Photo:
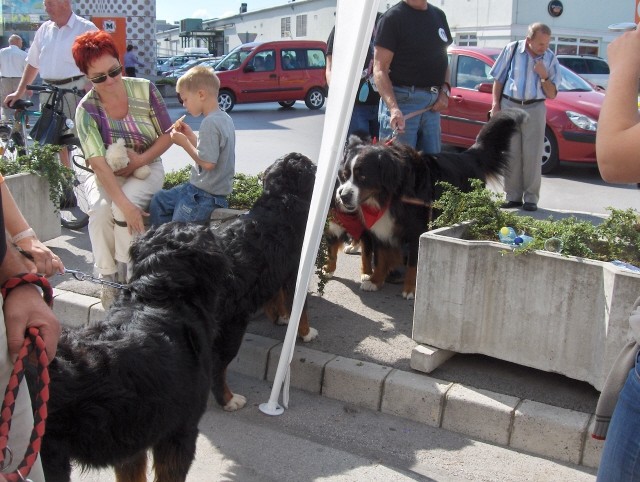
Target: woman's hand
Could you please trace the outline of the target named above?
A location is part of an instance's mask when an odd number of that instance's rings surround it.
[[[139,207],[132,203],[130,203],[123,211],[129,232],[132,235],[141,234],[145,232],[144,217],[148,217],[150,215],[144,211]]]
[[[30,255],[37,268],[37,272],[43,274],[48,277],[58,273],[64,273],[65,268],[60,258],[56,255],[46,246],[36,238],[32,237],[24,238],[15,243],[20,249]]]
[[[61,330],[60,323],[49,306],[45,303],[38,289],[30,285],[22,285],[13,289],[4,301],[3,307],[7,336],[8,348],[11,359],[15,360],[24,342],[26,330],[32,326],[38,328],[45,344],[47,357],[49,362],[54,358]]]
[[[125,167],[113,172],[117,176],[128,177],[132,175],[134,171],[145,164],[144,160],[141,154],[136,153],[133,149],[127,149],[127,154],[129,158],[129,164]]]

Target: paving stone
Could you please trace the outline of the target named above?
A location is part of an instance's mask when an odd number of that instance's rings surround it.
[[[374,410],[380,410],[383,382],[392,370],[388,367],[376,364],[343,357],[336,357],[326,365],[322,389],[322,395],[358,405]]]
[[[106,311],[98,298],[98,303],[92,306],[91,306],[89,314],[89,324],[94,324],[105,319]]]
[[[54,289],[54,300],[53,311],[60,321],[63,326],[81,326],[88,323],[89,319],[89,311],[92,306],[100,302],[96,298],[64,290]]]
[[[593,468],[597,468],[599,465],[604,444],[604,440],[596,440],[590,435],[593,431],[595,423],[595,415],[592,415],[586,435],[582,460],[582,465]]]
[[[442,428],[456,432],[463,433],[475,438],[503,445],[507,445],[509,441],[509,434],[513,413],[520,400],[516,397],[500,394],[486,390],[478,389],[456,384],[447,392],[442,423]]]
[[[295,346],[293,355],[290,366],[291,374],[291,386],[300,389],[313,393],[320,394],[322,386],[325,365],[336,356],[307,348],[303,346]],[[269,354],[267,377],[267,381],[274,381],[282,349],[282,343],[272,349]]]
[[[528,400],[524,400],[516,410],[510,444],[513,448],[552,458],[577,464],[580,463],[584,435],[590,420],[589,414],[552,406]]]
[[[265,380],[269,351],[274,347],[282,342],[253,334],[246,334],[243,340],[238,353],[229,365],[227,369],[262,380]]]
[[[417,421],[435,427],[439,427],[441,422],[445,396],[448,390],[452,387],[453,383],[414,373],[395,370],[385,379],[381,408],[382,412]]]

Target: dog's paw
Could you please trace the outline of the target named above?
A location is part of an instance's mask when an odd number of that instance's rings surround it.
[[[361,290],[366,291],[378,291],[379,287],[375,284],[369,280],[368,280],[361,282],[360,288]]]
[[[247,401],[245,397],[239,394],[234,393],[231,399],[223,408],[226,411],[236,411],[244,407]]]
[[[403,291],[402,295],[404,299],[411,300],[415,299],[415,293],[412,291],[409,292]]]
[[[351,245],[347,245],[343,248],[343,252],[346,254],[360,254],[359,245],[355,244],[357,245],[349,244]]]
[[[371,279],[371,274],[364,273],[362,274],[361,275],[361,282],[363,282],[367,281]]]
[[[308,334],[304,336],[301,336],[302,341],[305,342],[309,342],[315,339],[318,335],[318,331],[314,328],[310,327],[309,330]]]
[[[273,322],[277,325],[288,325],[289,323],[289,319],[288,317],[278,316],[278,318]]]
[[[334,274],[335,271],[328,271],[325,266],[324,268],[323,266],[322,271],[323,275],[328,279],[332,278]]]

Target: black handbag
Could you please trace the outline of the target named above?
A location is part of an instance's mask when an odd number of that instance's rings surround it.
[[[66,119],[64,114],[55,110],[49,105],[44,105],[41,111],[41,115],[34,125],[30,132],[30,135],[32,139],[42,145],[48,144],[59,145],[62,134],[66,127],[65,124]]]

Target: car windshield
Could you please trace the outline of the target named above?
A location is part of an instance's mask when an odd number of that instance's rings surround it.
[[[203,61],[202,60],[202,59],[195,58],[188,61],[181,66],[179,70],[187,70],[191,67]]]
[[[594,90],[589,83],[577,74],[565,67],[561,65],[560,68],[561,70],[562,80],[558,88],[559,92],[588,92]]]
[[[247,47],[239,46],[228,54],[216,65],[215,70],[222,71],[228,70],[232,70],[238,68],[255,47]]]

